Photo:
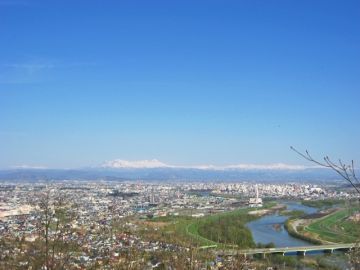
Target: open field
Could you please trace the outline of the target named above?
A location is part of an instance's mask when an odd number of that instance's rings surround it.
[[[355,209],[353,208],[349,210],[347,209],[341,209],[331,214],[317,220],[311,223],[303,229],[313,234],[317,237],[326,241],[337,243],[350,243],[357,242],[360,238],[360,225],[355,222],[348,219],[348,218]]]
[[[338,208],[318,216],[309,218],[310,216],[297,219],[291,218],[286,222],[285,226],[290,234],[296,237],[318,244],[341,243],[351,243],[358,242],[360,238],[360,224],[350,219],[352,215],[360,210],[359,206],[353,206],[349,208]]]
[[[186,216],[169,216],[156,218],[144,223],[148,228],[143,232],[147,234],[151,233],[153,238],[156,234],[158,239],[165,239],[170,240],[175,243],[180,243],[186,246],[199,246],[197,247],[209,246],[221,248],[228,247],[232,248],[236,247],[245,248],[249,248],[255,246],[251,233],[245,225],[246,223],[259,217],[259,215],[252,215],[248,213],[255,210],[252,208],[244,208],[228,212],[210,215],[201,218],[197,218]],[[275,203],[267,203],[262,209],[275,209]],[[158,228],[154,229],[157,225],[159,224]],[[152,226],[148,225],[152,222]]]
[[[327,199],[323,200],[303,200],[301,203],[306,206],[318,208],[329,208],[334,206],[335,205],[343,205],[345,204],[345,200],[339,199]]]
[[[252,209],[240,209],[238,210],[217,215],[209,216],[203,219],[198,221],[197,226],[197,231],[196,231],[199,236],[204,237],[218,243],[221,243],[226,245],[237,246],[241,248],[249,248],[255,246],[250,230],[246,226],[245,224],[257,218],[257,215],[250,215],[249,213]]]
[[[245,224],[256,219],[261,215],[252,215],[248,213],[255,210],[251,208],[242,208],[234,211],[211,215],[201,218],[193,220],[190,224],[188,224],[185,231],[187,235],[195,239],[196,241],[206,245],[216,245],[219,247],[228,247],[232,248],[236,247],[243,248],[248,248],[256,246],[255,245],[250,231]],[[261,209],[267,209],[270,211],[278,209],[276,203],[272,202],[268,202]]]
[[[189,247],[190,246],[200,247],[203,246],[213,246],[215,245],[220,247],[219,243],[210,240],[202,236],[198,232],[198,227],[200,218],[196,218],[187,216],[167,216],[165,217],[159,217],[141,224],[146,227],[142,231],[142,235],[146,238],[154,240],[169,242],[180,245]]]

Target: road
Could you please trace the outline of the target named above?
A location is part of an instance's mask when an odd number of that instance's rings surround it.
[[[273,254],[280,253],[284,255],[291,252],[293,253],[295,252],[304,255],[307,253],[305,252],[314,251],[325,251],[332,252],[335,250],[347,250],[355,247],[356,243],[352,243],[350,244],[338,244],[316,245],[310,246],[294,247],[290,247],[268,248],[249,249],[245,250],[230,250],[220,251],[216,253],[219,255],[231,255],[242,254],[246,255],[263,254]]]

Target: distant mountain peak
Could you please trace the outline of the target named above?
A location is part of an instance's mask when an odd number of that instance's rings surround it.
[[[101,167],[106,168],[131,168],[135,169],[146,168],[159,168],[172,167],[156,159],[146,160],[130,161],[118,159],[116,159],[111,161],[105,161],[107,162],[103,163]]]
[[[24,164],[22,165],[17,165],[12,167],[12,169],[40,169],[45,170],[43,169],[48,169],[47,167],[38,165],[30,165]]]
[[[101,166],[103,168],[113,168],[123,169],[127,168],[136,169],[166,168],[187,169],[212,170],[274,170],[304,170],[310,168],[306,166],[300,165],[293,165],[281,163],[265,164],[240,164],[220,166],[213,165],[181,166],[169,165],[160,161],[156,159],[146,160],[130,161],[119,159],[104,162]]]
[[[282,163],[274,163],[272,164],[242,164],[226,166],[225,168],[230,169],[234,169],[253,170],[302,170],[310,168],[310,167],[302,165],[294,165]]]

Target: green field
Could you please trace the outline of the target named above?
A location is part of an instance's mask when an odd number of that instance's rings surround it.
[[[200,218],[196,218],[185,216],[170,216],[153,219],[152,222],[162,222],[168,224],[162,227],[161,234],[174,241],[175,242],[199,247],[208,246],[221,248],[228,247],[234,248],[236,247],[243,248],[256,247],[250,231],[244,224],[259,217],[247,213],[256,209],[244,208],[224,213],[210,215]],[[269,208],[275,205],[275,203],[267,203],[263,208]]]
[[[345,200],[339,199],[326,199],[322,200],[304,200],[300,203],[306,206],[317,208],[330,208],[334,206],[335,205],[343,205],[345,204]]]
[[[151,223],[157,224],[158,223],[163,223],[167,225],[162,226],[160,230],[152,230],[148,228],[143,232],[144,236],[148,236],[149,239],[155,239],[161,241],[165,241],[174,243],[179,244],[183,246],[193,246],[197,247],[206,246],[216,246],[220,247],[219,243],[210,240],[205,237],[201,236],[198,231],[198,226],[201,219],[187,216],[169,216],[165,217],[162,217],[151,220]]]
[[[313,222],[309,225],[304,228],[305,231],[310,233],[316,237],[326,241],[337,243],[353,243],[359,241],[360,237],[360,225],[357,223],[348,219],[349,215],[360,208],[353,208],[351,209],[341,209],[331,214],[317,220]]]
[[[200,236],[215,242],[220,243],[226,245],[237,246],[241,248],[249,248],[255,246],[250,230],[245,226],[246,223],[251,221],[257,218],[255,215],[248,215],[249,209],[242,209],[238,210],[221,214],[209,216],[202,219],[197,222],[197,234]]]

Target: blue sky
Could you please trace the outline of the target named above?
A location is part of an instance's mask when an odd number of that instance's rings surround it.
[[[59,168],[94,166],[111,159],[137,160],[157,158],[163,162],[176,165],[252,163],[256,164],[273,163],[307,164],[289,149],[290,144],[302,150],[306,148],[319,157],[327,154],[335,158],[360,162],[360,127],[358,120],[360,113],[360,1],[255,1],[155,1],[80,1],[0,0],[0,169],[24,164]]]

